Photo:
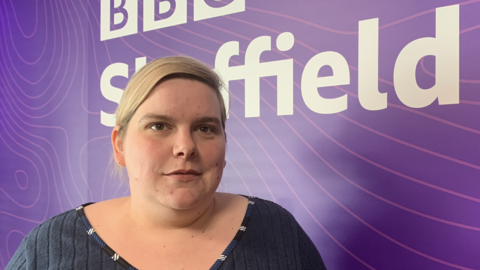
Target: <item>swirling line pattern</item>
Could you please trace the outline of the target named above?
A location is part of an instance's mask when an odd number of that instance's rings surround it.
[[[191,55],[213,66],[217,50],[223,43],[234,40],[240,41],[240,56],[232,59],[230,65],[242,65],[247,45],[258,36],[268,35],[275,39],[278,34],[290,30],[295,36],[295,46],[285,53],[274,48],[262,55],[262,61],[294,58],[294,116],[276,116],[276,80],[261,77],[261,118],[244,118],[244,83],[230,82],[231,97],[230,118],[227,123],[228,144],[227,161],[221,188],[229,192],[259,196],[280,203],[295,215],[319,249],[329,269],[479,269],[480,261],[476,255],[480,249],[480,182],[480,161],[478,147],[480,132],[480,100],[478,66],[480,1],[404,1],[395,3],[378,1],[367,7],[355,1],[292,3],[274,4],[264,1],[247,1],[246,12],[195,22],[192,17],[193,4],[189,3],[188,23],[100,42],[100,1],[96,0],[74,2],[37,0],[26,4],[19,1],[7,0],[0,3],[0,227],[0,269],[4,268],[24,235],[47,218],[85,202],[104,200],[129,194],[128,184],[111,175],[109,128],[100,125],[100,110],[114,112],[116,104],[103,98],[99,88],[102,71],[114,62],[127,63],[132,76],[136,57],[147,56],[148,60],[173,54]],[[445,106],[433,104],[421,110],[405,107],[396,97],[393,81],[393,65],[400,50],[413,39],[434,35],[435,8],[460,3],[460,43],[461,49],[460,104]],[[319,90],[331,97],[347,94],[350,105],[346,111],[333,115],[316,114],[307,108],[300,93],[300,75],[308,60],[319,52],[335,50],[347,58],[351,74],[351,85]],[[388,93],[388,109],[371,112],[361,108],[356,94],[358,21],[379,17],[379,91]],[[429,87],[435,83],[434,59],[427,56],[420,61],[416,74],[419,85]],[[117,87],[124,88],[127,79],[116,78],[111,82]],[[140,0],[138,23],[142,24],[142,4]]]

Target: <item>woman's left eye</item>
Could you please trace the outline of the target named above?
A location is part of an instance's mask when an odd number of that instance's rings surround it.
[[[158,131],[164,130],[166,129],[166,125],[162,123],[158,123],[151,125],[151,127],[149,128],[156,130],[160,130]]]
[[[212,133],[213,131],[214,130],[210,127],[206,126],[202,126],[198,128],[199,131],[205,133]]]

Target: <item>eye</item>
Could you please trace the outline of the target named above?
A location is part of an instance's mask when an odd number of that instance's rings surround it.
[[[161,123],[156,123],[152,125],[151,126],[150,128],[154,130],[164,130],[168,127],[165,124]]]
[[[203,133],[213,133],[214,130],[212,130],[214,129],[208,126],[202,126],[198,128],[199,131]]]

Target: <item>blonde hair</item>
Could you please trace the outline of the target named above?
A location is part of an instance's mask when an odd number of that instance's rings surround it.
[[[165,81],[176,78],[181,78],[198,81],[210,86],[217,96],[221,115],[221,121],[224,131],[227,115],[225,103],[222,95],[222,91],[227,91],[224,87],[223,82],[217,74],[203,63],[193,58],[186,56],[172,56],[170,57],[160,58],[152,61],[147,64],[137,72],[134,75],[128,83],[126,87],[116,112],[116,125],[121,126],[117,135],[122,137],[130,121],[140,105],[142,104],[156,86]],[[123,179],[123,168],[115,162],[116,172]]]

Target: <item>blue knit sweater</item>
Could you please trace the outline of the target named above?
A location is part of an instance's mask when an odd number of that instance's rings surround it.
[[[246,228],[243,233],[236,236],[237,242],[232,241],[233,249],[225,251],[211,269],[262,270],[266,269],[279,270],[292,270],[296,269],[313,270],[322,270],[326,269],[320,255],[312,242],[290,213],[277,204],[257,198],[251,198],[252,204],[249,208]],[[96,239],[87,233],[88,222],[83,221],[79,211],[74,209],[54,217],[43,223],[28,234],[25,238],[7,266],[5,270],[56,269],[136,269],[126,262],[120,263],[116,256],[112,256],[113,251],[101,246],[102,240]]]

